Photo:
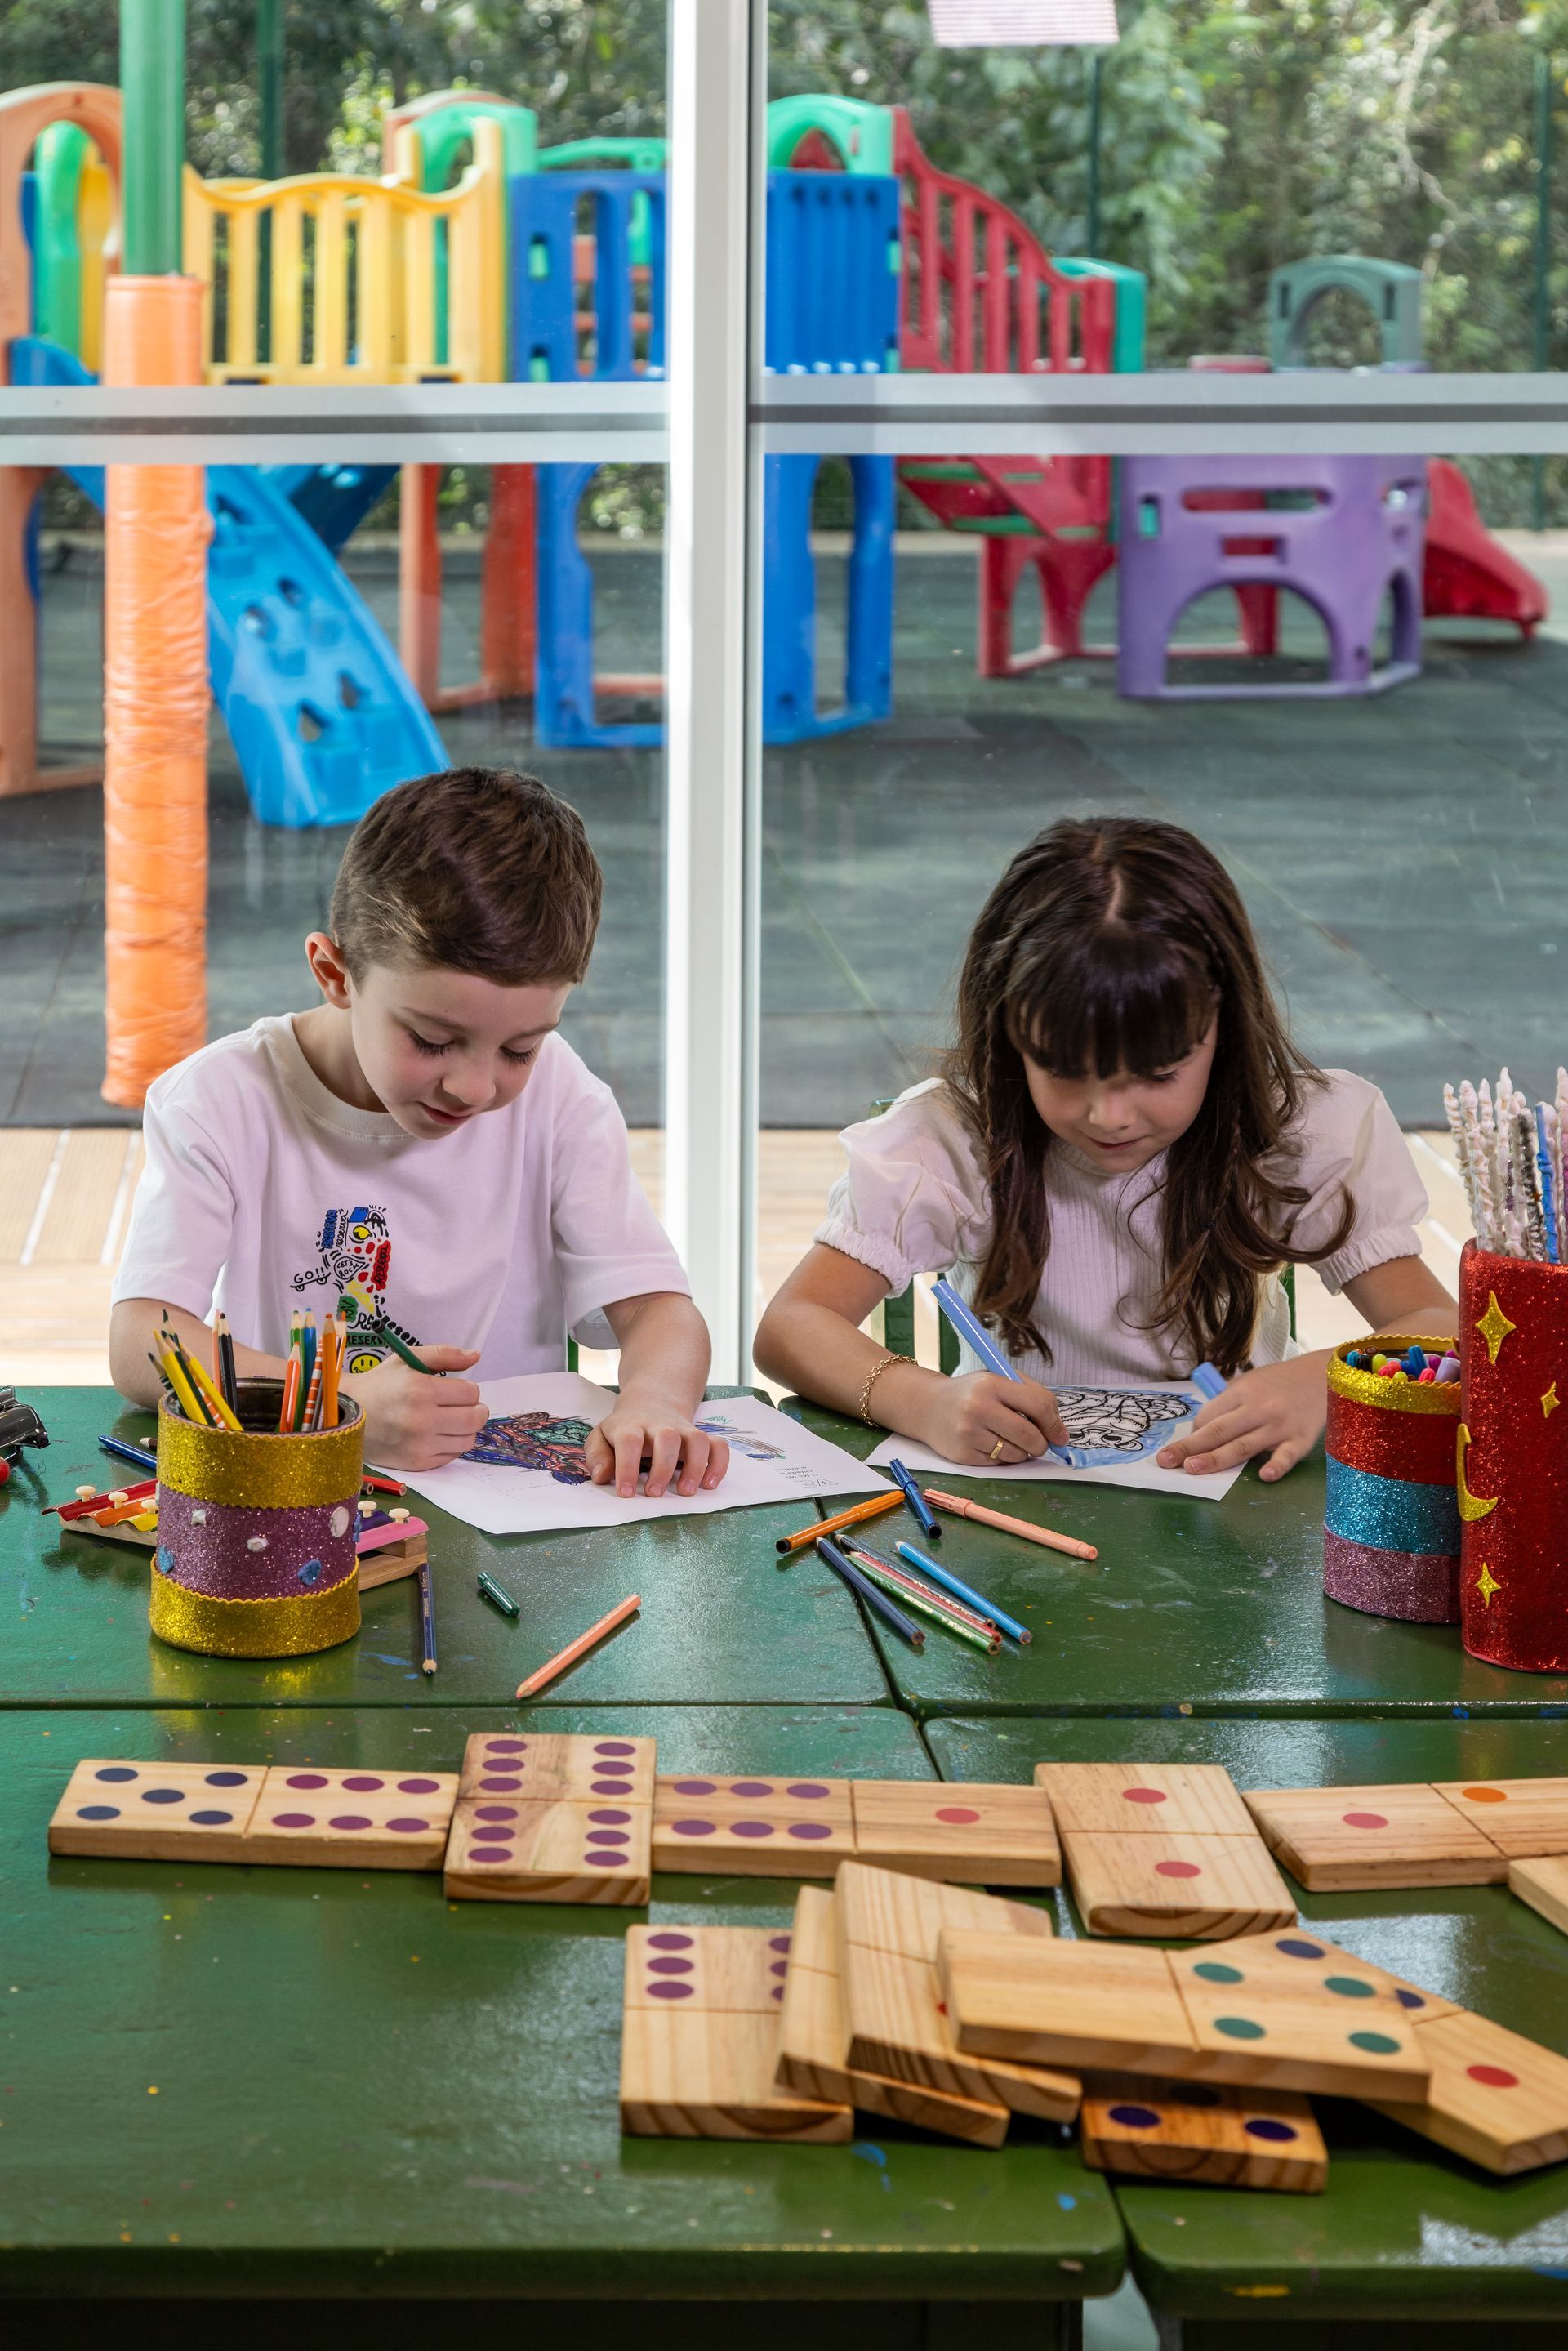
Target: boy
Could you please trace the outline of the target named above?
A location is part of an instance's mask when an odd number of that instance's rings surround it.
[[[620,1390],[587,1441],[593,1479],[634,1494],[645,1456],[649,1496],[716,1487],[727,1468],[727,1447],[693,1426],[710,1361],[709,1337],[678,1259],[631,1173],[625,1124],[610,1093],[556,1032],[569,989],[585,977],[599,918],[603,878],[578,815],[534,778],[502,770],[463,768],[407,781],[380,799],[351,834],[333,891],[328,930],[311,933],[305,952],[324,1002],[213,1042],[157,1080],[145,1103],[146,1163],[113,1295],[109,1352],[115,1384],[135,1403],[155,1404],[158,1378],[146,1355],[165,1308],[189,1347],[211,1348],[203,1325],[216,1306],[229,1317],[241,1374],[283,1376],[292,1308],[330,1315],[344,1298],[350,1321],[345,1390],[365,1408],[367,1456],[414,1469],[441,1466],[464,1453],[486,1418],[473,1371],[491,1380],[562,1367],[566,1335],[621,1351]],[[391,1325],[441,1377],[418,1374],[387,1346],[381,1325]]]

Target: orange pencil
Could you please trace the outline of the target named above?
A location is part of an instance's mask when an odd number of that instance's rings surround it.
[[[278,1426],[279,1433],[293,1433],[295,1414],[298,1397],[302,1364],[298,1349],[291,1349],[286,1371],[282,1406]]]
[[[943,1511],[968,1518],[1084,1561],[1093,1562],[1098,1559],[1096,1547],[975,1503],[930,1489],[923,1489],[926,1501]]]
[[[879,1494],[789,1536],[776,1541],[775,1548],[780,1556],[792,1554],[844,1527],[861,1522],[902,1506],[905,1499],[902,1491],[896,1489],[885,1494]]]
[[[329,1428],[338,1426],[338,1385],[344,1338],[342,1323],[335,1317],[323,1332],[324,1364],[321,1418],[323,1426]]]
[[[554,1679],[620,1624],[640,1608],[640,1596],[633,1594],[625,1600],[518,1687],[516,1696],[519,1700],[530,1696]]]

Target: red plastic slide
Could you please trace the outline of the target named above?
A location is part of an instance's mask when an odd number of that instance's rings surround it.
[[[1425,617],[1489,617],[1513,622],[1527,641],[1550,609],[1546,588],[1492,536],[1481,524],[1469,482],[1456,465],[1435,458],[1428,463],[1428,514],[1427,525],[1423,600]]]

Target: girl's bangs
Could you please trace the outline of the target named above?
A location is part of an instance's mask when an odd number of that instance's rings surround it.
[[[1145,1078],[1181,1061],[1203,1036],[1214,1013],[1219,990],[1212,975],[1178,941],[1117,924],[1096,933],[1070,935],[1017,980],[1008,995],[1008,1041],[1052,1076],[1066,1080],[1111,1076],[1121,1071]]]

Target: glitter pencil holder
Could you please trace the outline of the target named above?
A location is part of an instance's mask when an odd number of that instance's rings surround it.
[[[360,1620],[356,1557],[357,1503],[361,1481],[363,1423],[359,1406],[345,1399],[338,1426],[309,1433],[279,1434],[282,1383],[253,1379],[239,1382],[236,1407],[241,1433],[190,1423],[165,1395],[160,1407],[158,1438],[159,1516],[150,1606],[151,1631],[171,1646],[211,1655],[271,1658],[307,1654],[337,1645],[358,1631]]]
[[[1470,1242],[1460,1258],[1459,1290],[1463,1410],[1458,1447],[1458,1496],[1462,1525],[1460,1593],[1463,1646],[1475,1656],[1514,1670],[1560,1673],[1568,1669],[1568,1425],[1555,1416],[1568,1396],[1568,1268],[1495,1254]]]
[[[1445,1338],[1389,1336],[1337,1347],[1328,1367],[1327,1458],[1324,1581],[1325,1593],[1342,1604],[1371,1614],[1417,1622],[1452,1624],[1459,1619],[1460,1523],[1455,1491],[1456,1433],[1460,1416],[1460,1386],[1386,1377],[1348,1364],[1347,1354],[1374,1347],[1389,1354],[1404,1354],[1413,1344],[1440,1354],[1453,1347]]]

